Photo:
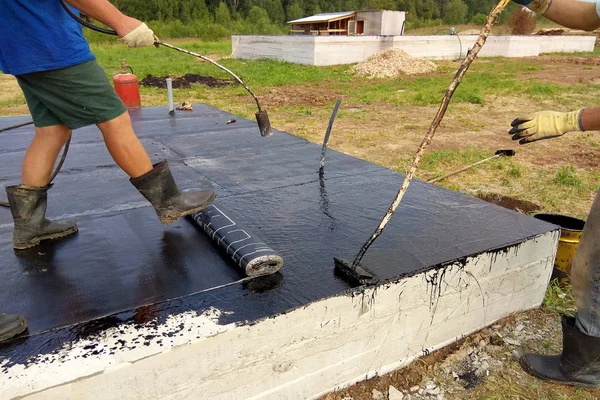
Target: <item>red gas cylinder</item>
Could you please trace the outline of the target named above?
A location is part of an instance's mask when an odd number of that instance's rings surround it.
[[[141,107],[141,102],[137,77],[133,73],[133,69],[129,66],[125,64],[125,60],[121,59],[121,72],[113,77],[114,87],[117,94],[128,108],[137,108]],[[131,73],[126,70],[129,68]]]

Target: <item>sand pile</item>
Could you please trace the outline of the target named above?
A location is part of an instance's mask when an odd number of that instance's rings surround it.
[[[370,57],[353,67],[353,71],[356,76],[371,78],[391,78],[406,75],[413,75],[424,74],[436,71],[438,67],[433,62],[417,57],[412,57],[402,50],[398,49],[387,49]]]
[[[567,30],[559,28],[544,28],[546,29],[541,29],[534,35],[549,36],[553,36],[562,35],[568,32],[567,31]]]
[[[459,31],[459,35],[479,35],[481,31],[480,29],[469,29],[471,30],[467,30],[460,32]]]

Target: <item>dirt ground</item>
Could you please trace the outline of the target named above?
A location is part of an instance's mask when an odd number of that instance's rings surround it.
[[[430,400],[514,399],[600,399],[600,390],[582,390],[543,382],[531,377],[522,370],[518,361],[521,355],[528,352],[537,352],[545,354],[555,354],[560,351],[560,327],[557,315],[547,311],[534,310],[509,317],[460,341],[420,359],[402,370],[355,385],[347,389],[323,396],[320,400],[396,400],[400,399],[409,400],[425,399]]]
[[[596,69],[585,69],[581,66],[600,66],[600,58],[580,57],[558,57],[546,56],[536,59],[528,58],[524,60],[533,60],[541,66],[543,70],[533,72],[530,76],[537,81],[546,82],[552,82],[560,84],[588,83],[592,84],[596,84],[600,83],[600,77]],[[556,73],[557,69],[561,70],[559,74]]]
[[[0,74],[0,111],[1,115],[15,115],[28,114],[29,112],[25,103],[25,99],[16,80],[13,76]]]
[[[282,87],[276,87],[268,89],[268,94],[261,96],[265,106],[270,108],[275,107],[304,106],[315,106],[322,107],[336,101],[341,95],[339,90],[332,90],[331,88],[309,87],[302,85],[290,85]]]
[[[195,84],[200,85],[204,85],[211,88],[228,86],[234,84],[233,80],[228,80],[188,73],[183,76],[171,76],[173,89],[190,88]],[[166,80],[170,76],[156,77],[149,74],[138,83],[142,86],[166,89]]]
[[[548,141],[536,143],[536,146],[517,146],[507,133],[510,128],[510,123],[528,107],[530,103],[520,98],[502,97],[489,99],[484,106],[464,104],[454,105],[454,111],[447,114],[432,143],[429,151],[444,149],[462,149],[468,146],[493,149],[518,148],[520,161],[536,166],[569,164],[584,168],[597,168],[600,164],[600,147],[591,147],[586,140],[581,140],[581,135],[564,136],[561,140],[560,152],[556,148],[556,142]],[[347,141],[349,135],[369,135],[386,130],[394,132],[393,138],[379,136],[381,140],[370,143],[380,150],[379,157],[388,152],[416,150],[423,133],[427,129],[436,110],[435,107],[411,107],[400,111],[394,105],[378,104],[350,104],[343,102],[342,112],[369,115],[369,120],[362,125],[357,125],[354,119],[336,119],[331,146],[339,150],[365,159],[372,149],[355,146],[353,141]],[[278,96],[278,92],[283,92],[282,88],[271,89],[269,92],[277,96],[268,97],[267,104],[283,107],[301,104],[316,106],[322,106],[335,99],[344,98],[333,91],[303,87],[293,87],[289,92],[286,86],[286,95]],[[315,142],[321,140],[323,133],[322,127],[310,126],[311,118],[306,118],[302,125],[298,126],[297,120],[282,121],[276,118],[278,129],[297,132]],[[560,79],[555,73],[551,79]],[[323,124],[324,120],[320,120],[319,125]],[[468,115],[469,121],[463,119]]]

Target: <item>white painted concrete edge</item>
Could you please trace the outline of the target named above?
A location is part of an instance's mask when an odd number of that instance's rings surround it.
[[[453,264],[372,288],[368,288],[317,301],[284,314],[265,319],[251,325],[219,325],[216,320],[222,311],[215,309],[203,314],[187,313],[175,316],[166,325],[120,328],[124,332],[111,330],[96,339],[77,342],[48,357],[43,356],[27,368],[18,365],[10,367],[0,378],[1,398],[48,399],[121,399],[125,398],[166,399],[202,398],[211,399],[290,399],[311,398],[402,367],[421,356],[455,341],[512,313],[541,305],[552,268],[560,232],[555,231],[528,240],[500,252],[483,254],[468,259],[464,265]],[[130,343],[142,337],[136,349],[124,348],[111,355],[105,352],[90,356],[90,345],[94,351],[113,348],[124,338]],[[161,334],[176,332],[166,340]],[[157,343],[162,337],[163,348]]]
[[[409,55],[433,60],[456,59],[463,58],[476,41],[478,35],[438,35],[370,36],[338,36],[232,35],[233,58],[246,59],[274,59],[301,64],[323,66],[357,63],[387,48],[397,48],[406,51]],[[596,36],[543,36],[491,35],[479,56],[484,57],[526,57],[537,56],[542,53],[565,52],[590,52],[594,49]]]

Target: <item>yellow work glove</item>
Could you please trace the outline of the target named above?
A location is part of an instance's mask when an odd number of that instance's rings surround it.
[[[550,111],[545,111],[536,113],[515,119],[511,124],[512,128],[509,132],[513,140],[520,140],[520,145],[539,140],[557,137],[569,132],[579,131],[583,131],[580,120],[583,109],[566,113]]]
[[[158,38],[155,36],[153,31],[144,23],[143,23],[124,36],[122,38],[123,42],[131,48],[138,47],[148,47],[154,45],[154,43],[158,41]]]

